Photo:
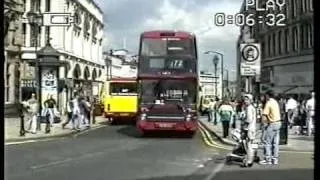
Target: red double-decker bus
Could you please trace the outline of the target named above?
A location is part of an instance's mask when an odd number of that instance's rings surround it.
[[[151,131],[177,131],[188,134],[191,138],[195,133],[198,126],[197,122],[198,118],[197,103],[198,77],[197,73],[198,67],[198,63],[196,38],[194,34],[188,32],[178,31],[149,31],[141,34],[140,41],[138,69],[138,79],[140,87],[139,90],[138,113],[136,125],[142,136]]]

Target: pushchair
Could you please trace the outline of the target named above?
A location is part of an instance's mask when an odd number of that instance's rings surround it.
[[[248,130],[244,122],[242,122],[241,129],[234,129],[231,133],[231,138],[237,142],[237,144],[230,154],[229,152],[229,154],[226,157],[226,164],[231,164],[234,162],[241,162],[243,167],[251,167],[255,161],[256,163],[260,161],[260,159],[258,155],[258,148],[259,148],[257,143],[252,143],[252,147],[254,151],[254,153],[253,162],[249,164],[248,161]]]

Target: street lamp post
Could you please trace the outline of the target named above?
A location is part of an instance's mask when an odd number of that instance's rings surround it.
[[[224,88],[223,84],[223,80],[224,68],[223,69],[224,65],[224,55],[222,53],[215,51],[207,51],[203,54],[211,54],[209,53],[218,54],[220,56],[221,60],[221,75],[222,79],[221,88],[222,90],[221,95],[223,98],[224,94],[223,89]],[[219,60],[217,56],[214,56],[213,61],[216,61],[214,60],[215,58]],[[217,72],[216,70],[215,73]]]
[[[218,81],[217,70],[217,66],[219,62],[219,58],[216,56],[214,56],[212,60],[214,65],[215,80],[215,96],[217,97],[218,96],[217,85]]]
[[[113,50],[110,50],[110,52],[106,52],[102,53],[105,55],[105,59],[104,57],[105,61],[107,70],[107,75],[106,73],[107,77],[107,81],[110,80],[111,72],[111,67],[109,66],[112,66],[112,60],[108,57],[111,56],[113,54]]]
[[[40,82],[39,65],[38,54],[37,50],[38,44],[38,39],[39,27],[43,26],[42,25],[42,16],[40,11],[34,12],[36,11],[29,11],[27,14],[28,21],[31,26],[32,26],[34,30],[33,34],[35,39],[35,71],[34,73],[36,81],[37,86],[36,91],[37,89],[36,97],[38,101],[39,108],[38,109],[38,113],[39,117],[37,119],[37,130],[41,130],[40,120],[41,114],[41,102],[40,98],[41,94]]]
[[[230,94],[229,89],[229,70],[228,69],[224,69],[224,70],[226,73],[226,84],[225,82],[226,86],[226,92],[228,93],[227,96],[229,97]]]

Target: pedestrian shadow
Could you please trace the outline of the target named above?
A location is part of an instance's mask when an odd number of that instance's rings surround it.
[[[126,126],[117,130],[118,133],[131,137],[138,138],[156,139],[189,139],[191,135],[187,134],[181,134],[177,132],[166,131],[156,132],[148,132],[148,133],[141,136],[136,127],[128,125],[129,126]]]
[[[98,123],[102,125],[116,126],[129,125],[133,126],[135,125],[135,121],[131,119],[118,119],[112,123],[106,119],[105,121],[101,122]]]
[[[182,176],[172,176],[156,177],[149,178],[133,179],[136,180],[199,180],[204,179],[209,175],[203,174],[205,175],[198,175]]]
[[[312,136],[306,136],[302,135],[300,136],[290,137],[290,139],[300,140],[307,141],[314,141],[314,137]]]
[[[224,170],[219,172],[216,174],[210,173],[200,174],[185,176],[169,176],[157,177],[145,178],[133,179],[136,180],[199,180],[203,179],[214,180],[221,180],[240,179],[238,180],[247,179],[251,179],[268,180],[272,179],[276,180],[280,179],[301,180],[313,180],[314,178],[313,173],[313,169],[277,169],[271,168],[265,167],[267,168],[259,169],[250,168],[240,169]]]

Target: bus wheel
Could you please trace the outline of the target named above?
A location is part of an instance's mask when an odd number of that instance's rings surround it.
[[[196,132],[188,132],[187,135],[187,137],[192,139],[194,137],[195,133]]]
[[[138,129],[138,136],[139,138],[143,138],[146,137],[147,133],[144,131],[140,129]]]
[[[112,125],[116,125],[116,122],[114,118],[110,117],[108,120],[109,124]]]

